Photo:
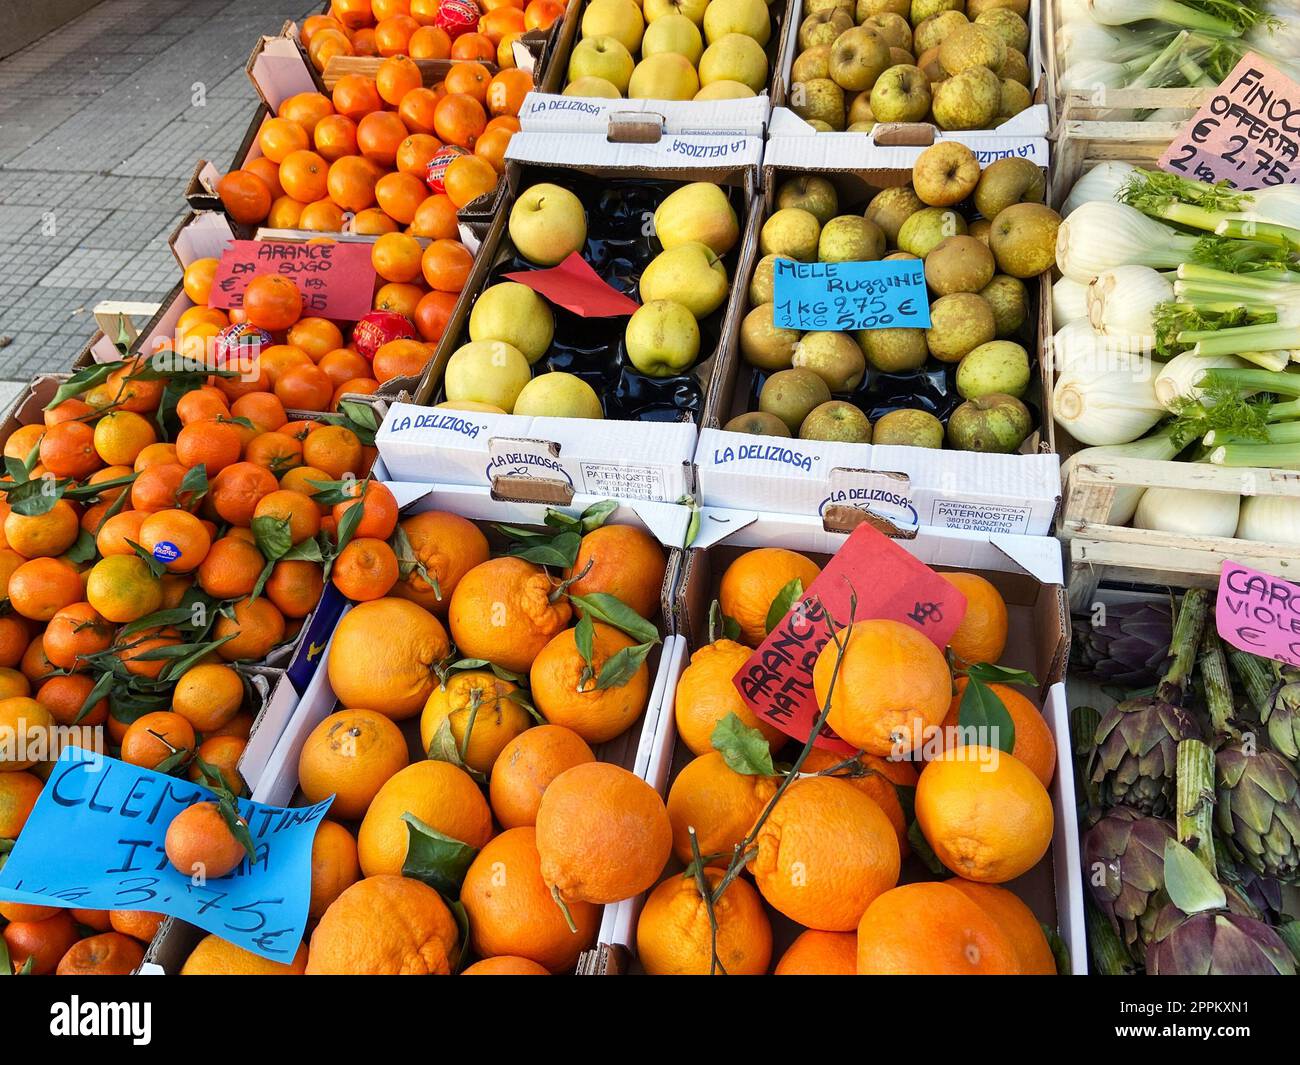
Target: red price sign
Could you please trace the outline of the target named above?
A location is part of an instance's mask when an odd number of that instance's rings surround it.
[[[303,298],[303,315],[355,322],[371,309],[376,275],[371,260],[371,244],[348,242],[303,243],[272,241],[238,240],[232,242],[223,253],[211,287],[210,306],[225,309],[241,307],[244,289],[257,276],[276,274],[293,280]]]
[[[820,712],[813,690],[813,666],[832,635],[826,612],[839,628],[850,622],[852,601],[856,592],[857,610],[852,620],[887,619],[907,624],[921,632],[943,650],[964,616],[967,601],[957,588],[868,524],[859,525],[786,617],[778,624],[732,680],[743,699],[756,714],[795,739],[805,742]],[[815,746],[848,755],[856,749],[825,728]]]

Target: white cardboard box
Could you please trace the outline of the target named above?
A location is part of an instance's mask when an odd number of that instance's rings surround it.
[[[771,110],[768,94],[735,100],[691,101],[593,98],[531,92],[525,98],[519,117],[522,132],[534,133],[606,133],[614,124],[629,123],[656,125],[663,134],[763,137]]]

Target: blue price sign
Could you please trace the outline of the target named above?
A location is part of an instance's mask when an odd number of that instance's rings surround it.
[[[774,265],[774,322],[777,327],[804,330],[848,331],[894,328],[926,328],[930,326],[929,303],[922,260],[863,261],[828,263],[806,263],[777,258]]]

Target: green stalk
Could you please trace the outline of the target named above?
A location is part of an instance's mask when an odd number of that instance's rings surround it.
[[[1237,239],[1254,240],[1277,245],[1289,249],[1300,245],[1300,231],[1280,224],[1257,220],[1225,218],[1219,224],[1215,231],[1217,235]]]
[[[1300,417],[1300,399],[1274,404],[1267,411],[1267,421],[1282,421]]]
[[[1214,369],[1206,372],[1199,383],[1201,387],[1208,389],[1218,387],[1235,390],[1242,393],[1253,392],[1270,393],[1300,398],[1300,375],[1288,372],[1272,372],[1250,369]],[[1269,349],[1280,350],[1284,345]]]
[[[1244,351],[1236,353],[1238,358],[1250,362],[1263,369],[1272,372],[1282,371],[1290,362],[1290,353],[1286,351]],[[1289,417],[1300,416],[1300,410],[1299,412]]]
[[[1259,351],[1288,351],[1300,347],[1300,328],[1292,326],[1263,325],[1228,328],[1195,343],[1194,354],[1213,356],[1235,354],[1244,349]],[[1180,333],[1179,342],[1184,342]],[[1283,393],[1300,395],[1299,393]]]
[[[1277,283],[1285,278],[1266,278],[1262,276],[1270,271],[1260,271],[1256,274],[1236,274],[1198,263],[1187,263],[1180,266],[1177,271],[1179,280],[1204,282],[1242,290],[1250,289],[1263,293],[1278,293],[1286,290],[1285,285]]]
[[[1070,716],[1070,731],[1075,767],[1076,798],[1081,823],[1089,821],[1093,813],[1102,810],[1098,785],[1092,782],[1090,774],[1087,769],[1089,761],[1096,746],[1095,737],[1101,718],[1100,712],[1093,707],[1080,705],[1072,709]]]
[[[1220,228],[1227,220],[1223,213],[1209,210],[1199,206],[1178,202],[1165,204],[1147,212],[1167,221],[1212,233],[1218,233]]]
[[[1172,633],[1170,644],[1171,663],[1156,689],[1155,698],[1175,706],[1181,705],[1185,686],[1195,666],[1202,633],[1205,627],[1209,606],[1209,591],[1197,588],[1188,590],[1184,595]]]
[[[1288,469],[1300,468],[1300,444],[1266,444],[1232,443],[1215,448],[1211,453],[1209,461],[1216,465],[1238,468],[1246,467],[1259,468]]]
[[[1213,834],[1213,814],[1215,798],[1215,760],[1212,750],[1199,740],[1184,740],[1178,744],[1176,759],[1176,808],[1175,827],[1178,840],[1188,846],[1212,874],[1218,874]]]
[[[1272,663],[1236,648],[1228,647],[1227,656],[1233,671],[1241,683],[1241,687],[1247,702],[1257,717],[1261,717],[1270,706],[1276,678]]]
[[[1266,437],[1264,442],[1269,444],[1300,443],[1300,422],[1279,422],[1269,425],[1265,429]],[[1213,429],[1206,433],[1202,441],[1208,447],[1242,443],[1259,443],[1258,439],[1236,435],[1224,429]]]
[[[1240,733],[1231,723],[1235,708],[1224,649],[1211,618],[1207,623],[1202,639],[1198,666],[1202,681],[1206,706],[1216,740],[1221,741],[1240,739]]]
[[[1099,975],[1116,976],[1129,976],[1138,974],[1137,967],[1114,928],[1089,897],[1085,895],[1087,941],[1093,972]]]

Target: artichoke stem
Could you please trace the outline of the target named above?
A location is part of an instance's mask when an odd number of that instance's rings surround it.
[[[1198,740],[1183,740],[1178,744],[1176,770],[1177,791],[1176,804],[1176,831],[1178,840],[1189,847],[1213,875],[1218,876],[1213,833],[1213,815],[1215,800],[1215,757],[1210,747]]]
[[[1207,621],[1202,637],[1198,664],[1203,683],[1206,702],[1216,746],[1227,741],[1240,739],[1240,733],[1231,723],[1235,707],[1226,658],[1214,625]]]
[[[1247,701],[1258,717],[1266,716],[1270,705],[1275,682],[1274,668],[1271,663],[1261,658],[1235,648],[1229,648],[1227,655],[1233,669],[1242,685]]]
[[[1097,908],[1090,898],[1086,898],[1086,932],[1093,969],[1096,974],[1114,976],[1135,975],[1137,968],[1119,936],[1108,920]]]
[[[1170,645],[1171,662],[1156,691],[1156,698],[1173,706],[1181,706],[1186,683],[1195,665],[1209,606],[1209,593],[1207,589],[1189,589],[1184,595],[1174,627]]]
[[[1072,709],[1070,723],[1075,769],[1076,799],[1081,823],[1085,823],[1102,812],[1098,786],[1091,780],[1090,761],[1096,746],[1096,732],[1101,720],[1101,715],[1095,707],[1081,705]]]

